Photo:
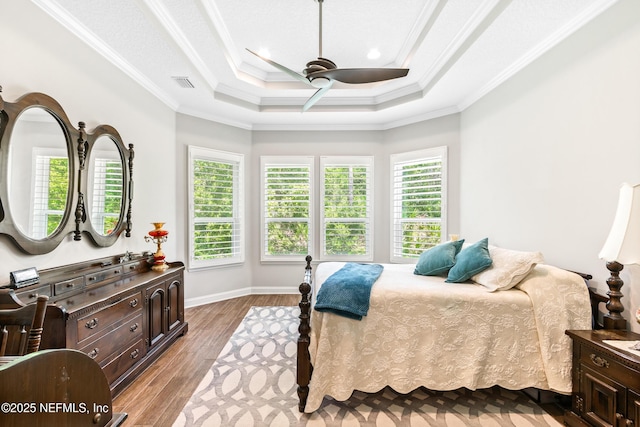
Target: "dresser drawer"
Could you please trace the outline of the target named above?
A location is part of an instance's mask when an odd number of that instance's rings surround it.
[[[16,295],[23,303],[27,304],[31,303],[36,302],[38,296],[42,295],[50,297],[52,296],[51,291],[51,287],[48,285],[42,286],[38,288],[16,293]]]
[[[121,274],[125,275],[140,272],[147,270],[146,269],[147,262],[143,260],[138,260],[138,261],[126,263],[127,264],[123,264],[123,273]]]
[[[96,312],[92,313],[77,320],[77,339],[79,343],[99,333],[118,321],[134,313],[141,311],[142,307],[142,293],[140,291],[126,296],[117,302]]]
[[[79,349],[87,354],[99,364],[112,354],[116,352],[128,343],[142,338],[142,312],[136,316],[124,322],[113,330],[107,333],[95,341]]]
[[[85,278],[87,286],[92,286],[99,283],[110,280],[116,279],[122,275],[123,271],[123,265],[118,265],[112,267],[101,270],[94,273],[86,274]]]
[[[72,292],[81,290],[84,286],[84,277],[81,276],[60,282],[54,284],[54,293],[56,296],[61,295]]]
[[[107,381],[111,384],[146,355],[146,349],[144,340],[140,339],[127,348],[119,355],[105,364],[102,369],[105,374]]]
[[[587,346],[583,345],[580,352],[580,364],[605,377],[624,384],[631,388],[640,389],[640,373],[630,367],[626,366],[610,353]]]

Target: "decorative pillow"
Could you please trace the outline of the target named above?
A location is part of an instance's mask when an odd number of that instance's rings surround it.
[[[456,283],[463,282],[475,275],[490,267],[492,263],[488,248],[488,238],[485,238],[461,250],[457,256],[455,264],[449,271],[448,276],[445,282]]]
[[[541,252],[527,252],[511,250],[489,245],[489,252],[493,262],[492,266],[486,270],[475,275],[471,279],[475,282],[484,286],[490,291],[506,290],[512,288],[525,278],[538,263],[544,263],[544,258]]]
[[[453,267],[456,261],[456,255],[459,253],[464,242],[464,239],[460,240],[452,241],[440,244],[423,252],[420,256],[415,268],[414,274],[427,276],[444,275]]]

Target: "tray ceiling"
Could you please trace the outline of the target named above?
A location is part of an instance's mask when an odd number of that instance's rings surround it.
[[[302,113],[302,106],[316,89],[297,81],[246,51],[267,49],[271,59],[298,72],[319,55],[318,4],[316,0],[121,0],[99,1],[75,0],[31,0],[55,19],[177,112],[254,130],[307,129],[386,129],[461,111],[612,5],[618,0],[323,0],[322,56],[331,59],[341,68],[386,67],[408,67],[410,71],[407,77],[378,83],[355,85],[338,83],[309,111]],[[380,54],[375,60],[367,57],[372,49]]]

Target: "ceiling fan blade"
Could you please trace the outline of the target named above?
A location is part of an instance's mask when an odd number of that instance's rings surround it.
[[[304,105],[302,111],[304,112],[306,111],[316,103],[319,99],[323,97],[326,92],[330,89],[333,84],[333,80],[331,80],[330,83],[316,91],[307,101]]]
[[[315,72],[308,75],[309,79],[312,80],[317,77],[323,77],[349,84],[362,84],[389,80],[406,76],[410,69],[386,68],[347,68],[341,69],[340,68]]]
[[[273,61],[258,54],[258,53],[254,52],[247,48],[246,50],[268,63],[274,67],[282,71],[298,80],[303,82],[310,85],[310,81],[303,75],[299,73]]]

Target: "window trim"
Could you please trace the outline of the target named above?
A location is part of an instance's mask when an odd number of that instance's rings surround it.
[[[400,163],[437,157],[441,157],[441,220],[440,224],[441,238],[442,242],[446,240],[448,223],[447,208],[448,181],[447,177],[448,173],[448,159],[447,146],[442,146],[431,148],[401,153],[391,154],[390,159],[390,166],[389,170],[390,184],[390,262],[397,263],[415,263],[418,258],[396,256],[394,248],[396,237],[396,219],[395,215],[396,211],[395,188],[395,166]]]
[[[374,166],[375,160],[374,156],[320,156],[319,202],[319,260],[324,261],[373,261],[374,243],[374,213],[375,209],[374,196]],[[364,221],[367,227],[366,240],[366,255],[326,255],[325,250],[325,207],[324,203],[325,185],[325,166],[340,165],[363,166],[367,167],[368,171],[367,205],[367,215]]]
[[[188,150],[188,233],[189,237],[188,242],[188,268],[190,271],[244,263],[245,259],[245,232],[246,228],[245,219],[245,163],[243,154],[224,151],[189,145]],[[234,222],[239,228],[237,240],[239,249],[237,255],[226,258],[199,261],[193,258],[194,248],[194,227],[195,223],[194,210],[194,195],[193,191],[194,183],[194,160],[198,159],[216,162],[226,162],[237,163],[238,167],[237,178],[238,182],[234,184],[234,203],[233,214]]]
[[[304,165],[309,167],[309,207],[308,228],[308,254],[313,255],[315,251],[315,213],[317,205],[315,199],[315,156],[274,156],[266,155],[260,157],[260,258],[261,262],[297,262],[301,259],[300,255],[270,255],[266,253],[267,244],[266,239],[266,206],[265,175],[267,167],[286,166],[300,166]]]

